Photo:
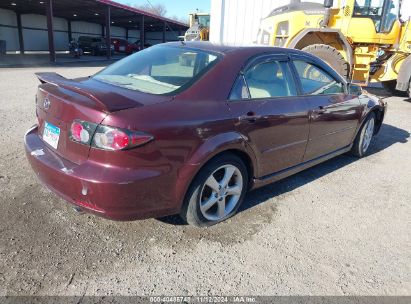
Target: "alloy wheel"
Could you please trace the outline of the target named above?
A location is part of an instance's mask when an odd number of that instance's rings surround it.
[[[228,217],[236,207],[239,202],[243,189],[243,177],[240,169],[233,165],[224,165],[215,170],[206,180],[200,192],[200,211],[205,218],[210,221],[221,221]]]
[[[368,149],[370,145],[372,138],[374,134],[374,130],[375,120],[372,118],[371,120],[370,118],[364,128],[364,133],[363,137],[362,146],[363,153],[365,153]]]

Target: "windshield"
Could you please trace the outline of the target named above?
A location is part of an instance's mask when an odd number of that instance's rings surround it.
[[[202,16],[198,16],[198,24],[201,25],[205,27],[209,27],[210,25],[210,15],[206,15]]]
[[[94,79],[117,86],[152,94],[165,95],[173,93],[190,85],[202,75],[213,63],[217,61],[217,55],[203,51],[177,47],[165,46],[155,46],[130,56],[110,66],[94,76]]]

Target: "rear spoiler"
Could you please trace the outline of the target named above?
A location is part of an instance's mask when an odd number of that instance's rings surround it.
[[[68,80],[59,74],[52,72],[42,72],[40,73],[35,73],[41,83],[48,83],[57,85],[57,82],[60,81]]]
[[[47,83],[55,86],[60,87],[84,96],[87,97],[95,102],[95,107],[99,110],[105,112],[113,112],[135,107],[142,106],[139,103],[123,96],[109,91],[98,89],[90,85],[88,85],[82,82],[68,79],[56,73],[52,72],[44,72],[40,73],[35,73],[41,83],[43,84]]]

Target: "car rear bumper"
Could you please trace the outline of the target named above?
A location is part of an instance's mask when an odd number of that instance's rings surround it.
[[[30,164],[40,181],[49,189],[67,201],[79,207],[83,210],[113,220],[132,220],[159,217],[178,213],[178,208],[171,202],[167,193],[157,190],[168,188],[159,186],[164,183],[164,177],[154,170],[142,168],[130,170],[130,168],[110,167],[104,164],[94,162],[90,160],[78,165],[66,160],[57,154],[39,138],[37,126],[29,130],[25,136],[25,144],[26,154]]]

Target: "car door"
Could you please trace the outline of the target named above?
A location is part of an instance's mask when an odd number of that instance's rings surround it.
[[[293,63],[299,82],[302,94],[306,97],[307,101],[311,106],[310,117],[310,126],[309,139],[304,159],[304,161],[308,161],[343,148],[349,146],[353,139],[361,116],[362,110],[358,96],[348,94],[345,82],[333,71],[307,58],[298,56],[293,58]]]
[[[246,66],[234,86],[229,99],[229,108],[235,121],[235,127],[247,140],[257,157],[259,166],[259,177],[263,177],[288,168],[298,164],[302,161],[308,138],[310,106],[305,98],[298,95],[295,80],[290,65],[288,55],[278,55],[265,56],[255,59]]]

